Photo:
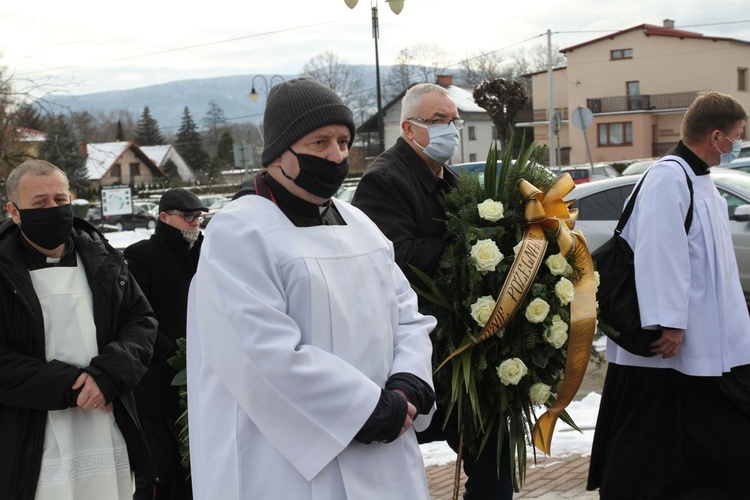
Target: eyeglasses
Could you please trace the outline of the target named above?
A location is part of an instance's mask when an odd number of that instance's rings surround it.
[[[177,216],[183,218],[186,222],[191,223],[197,220],[199,223],[204,221],[204,217],[201,215],[188,214],[166,211],[167,215]]]
[[[449,120],[437,118],[434,119],[428,118],[413,117],[408,119],[431,126],[436,125],[446,125],[452,123],[456,129],[460,130],[465,126],[465,121],[461,119],[449,119]]]

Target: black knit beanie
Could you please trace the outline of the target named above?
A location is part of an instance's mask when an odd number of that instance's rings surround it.
[[[264,148],[261,155],[262,165],[265,167],[278,158],[299,139],[321,127],[329,125],[343,125],[349,128],[351,136],[350,147],[354,139],[355,127],[352,112],[335,92],[316,81],[308,78],[298,78],[283,82],[271,88],[266,103],[263,125]]]

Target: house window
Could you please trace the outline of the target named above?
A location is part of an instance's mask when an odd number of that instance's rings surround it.
[[[140,164],[138,163],[130,163],[129,165],[130,173],[130,177],[133,178],[139,175],[140,173]]]
[[[611,60],[629,59],[633,59],[633,51],[632,47],[627,49],[616,49],[610,51],[611,56]]]
[[[738,68],[737,72],[738,80],[738,91],[748,91],[748,68]]]
[[[474,153],[470,153],[469,156],[469,160],[470,162],[474,162],[477,161],[477,155]]]
[[[612,146],[633,145],[633,137],[632,122],[623,122],[621,123],[608,123],[598,124],[598,146]]]
[[[118,178],[121,176],[121,167],[119,163],[117,163],[113,165],[113,166],[110,170],[109,176],[111,177]]]
[[[469,140],[471,141],[475,141],[476,139],[476,131],[475,126],[469,126],[468,128],[468,132]]]

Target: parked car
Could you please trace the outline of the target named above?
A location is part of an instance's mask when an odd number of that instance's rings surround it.
[[[115,227],[118,231],[129,230],[140,228],[155,229],[157,218],[147,211],[139,206],[134,204],[132,214],[113,215],[102,217],[101,205],[90,207],[86,218],[87,221],[96,226],[104,224]]]
[[[645,172],[656,160],[654,159],[648,159],[646,160],[641,160],[631,163],[622,171],[621,175],[625,176],[628,175],[639,175]]]
[[[750,141],[744,141],[742,144],[740,152],[738,158],[743,158],[750,157]]]
[[[216,201],[209,206],[209,211],[203,215],[203,219],[199,226],[205,228],[208,224],[214,215],[226,206],[232,200],[229,198],[224,198]]]
[[[223,200],[227,199],[227,196],[218,194],[206,194],[202,195],[198,195],[198,197],[202,203],[205,207],[210,209],[213,204],[217,201]]]
[[[581,229],[585,236],[589,250],[593,251],[611,237],[619,219],[626,200],[631,193],[640,176],[630,175],[578,185],[567,198],[576,200],[571,206],[579,210],[575,229]],[[736,170],[713,167],[710,174],[720,193],[728,201],[728,214],[734,247],[739,269],[740,279],[746,298],[750,303],[750,174]]]
[[[609,178],[619,177],[620,173],[614,167],[607,163],[599,162],[600,163],[587,164],[581,164],[562,167],[561,173],[569,173],[576,184],[588,183],[597,180]]]
[[[158,203],[153,202],[151,201],[137,200],[133,200],[133,204],[134,206],[138,206],[151,213],[153,209],[157,209],[158,211]]]
[[[741,157],[729,163],[730,164],[723,165],[724,168],[735,169],[741,171],[750,173],[750,156],[742,158]]]
[[[335,196],[338,199],[345,202],[350,203],[353,198],[354,194],[356,190],[356,186],[342,186],[338,191]]]

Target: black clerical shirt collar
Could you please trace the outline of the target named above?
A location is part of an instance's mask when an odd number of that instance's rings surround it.
[[[334,204],[329,200],[321,206],[305,201],[291,193],[270,175],[267,173],[260,178],[266,185],[272,194],[277,205],[296,227],[310,227],[322,225],[344,225],[346,224],[343,218],[339,213]]]
[[[73,239],[69,236],[66,245],[66,249],[62,257],[57,262],[55,258],[52,262],[42,253],[33,247],[19,231],[18,236],[20,238],[22,250],[29,270],[31,271],[51,267],[77,267],[77,262]]]
[[[688,164],[695,174],[696,176],[707,175],[710,173],[710,166],[697,155],[680,140],[676,147],[667,153],[670,154],[674,154],[684,159]]]

